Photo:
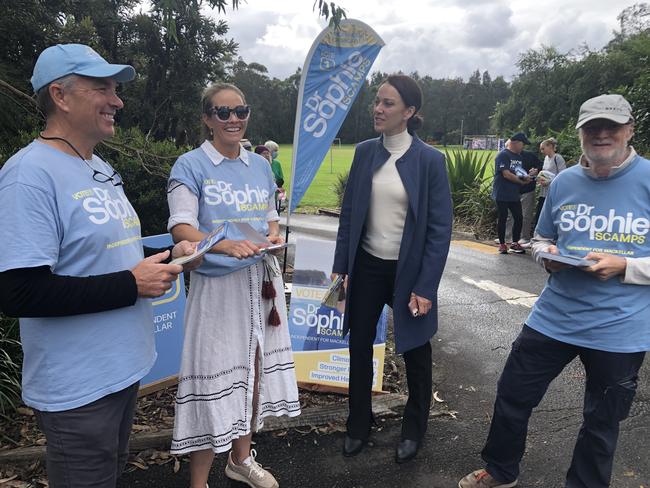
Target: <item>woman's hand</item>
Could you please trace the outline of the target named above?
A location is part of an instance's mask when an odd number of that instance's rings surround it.
[[[238,259],[242,259],[254,256],[260,254],[260,247],[248,240],[222,240],[211,248],[211,252],[221,253]]]
[[[425,298],[419,296],[412,292],[410,298],[408,305],[409,309],[414,317],[419,316],[426,315],[431,309],[432,305],[432,301]]]
[[[280,245],[285,243],[285,239],[282,236],[278,235],[268,235],[267,238],[269,242],[269,245],[275,245],[280,244]],[[272,254],[279,255],[285,250],[281,248],[273,251],[270,251]]]
[[[580,269],[593,275],[601,281],[605,281],[619,275],[624,275],[626,270],[626,259],[622,257],[606,253],[600,253],[590,252],[585,257],[585,259],[597,261],[597,263],[588,267],[581,267]]]
[[[270,243],[274,245],[279,244],[283,244],[285,243],[285,239],[282,236],[278,235],[269,235],[267,238]]]

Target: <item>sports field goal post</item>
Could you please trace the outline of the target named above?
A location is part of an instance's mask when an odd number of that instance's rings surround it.
[[[336,149],[340,149],[341,147],[341,139],[339,138],[334,138],[330,147],[329,153],[330,159],[330,174],[334,173],[333,172],[333,151],[336,147]]]
[[[498,150],[501,144],[498,136],[494,135],[463,135],[463,148],[466,149],[491,150]]]

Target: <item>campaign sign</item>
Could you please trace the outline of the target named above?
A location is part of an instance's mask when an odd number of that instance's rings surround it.
[[[338,26],[331,25],[322,31],[313,43],[307,55],[301,74],[295,120],[289,208],[289,213],[294,212],[314,177],[366,79],[372,65],[385,43],[371,27],[360,21],[352,19],[343,19]]]
[[[335,243],[330,241],[297,238],[289,318],[288,320],[297,378],[299,382],[312,383],[347,388],[349,376],[349,362],[348,337],[343,338],[343,319],[344,303],[340,302],[335,309],[321,303],[331,282],[330,275],[334,257]],[[373,370],[373,390],[381,392],[383,375],[387,318],[387,309],[384,308],[377,326],[377,333],[374,345]]]
[[[155,334],[155,339],[157,354],[157,359],[152,369],[141,381],[141,389],[177,375],[179,371],[183,342],[184,327],[183,323],[186,298],[183,274],[181,273],[173,284],[170,290],[162,296],[152,300],[153,310],[153,330]],[[173,244],[170,234],[163,234],[143,238],[143,245],[155,248],[167,247]]]

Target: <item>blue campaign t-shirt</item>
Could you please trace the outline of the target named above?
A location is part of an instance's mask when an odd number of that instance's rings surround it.
[[[589,176],[579,164],[562,172],[552,181],[536,230],[542,236],[556,240],[560,254],[584,256],[590,251],[609,253],[622,257],[635,258],[650,256],[650,161],[637,156],[624,168],[610,177],[599,179]],[[590,274],[575,268],[567,268],[551,274],[526,323],[543,334],[566,343],[610,352],[637,352],[650,350],[650,286],[624,284],[617,277],[602,282]]]
[[[493,183],[492,198],[497,201],[519,201],[520,197],[520,185],[505,179],[502,173],[504,170],[508,170],[514,174],[525,174],[523,167],[523,158],[519,155],[514,153],[506,148],[497,154],[495,161],[495,173]]]
[[[120,186],[94,181],[92,169],[77,156],[71,156],[41,142],[35,141],[10,158],[0,171],[0,225],[3,233],[0,257],[0,271],[26,267],[49,266],[54,274],[83,277],[110,273],[133,268],[143,257],[139,219]],[[21,339],[24,353],[23,370],[23,400],[28,405],[42,411],[62,411],[85,405],[136,382],[146,375],[156,359],[151,304],[147,299],[138,299],[134,305],[104,312],[62,317],[20,318]],[[112,167],[94,155],[89,165],[107,175],[113,175]]]
[[[231,159],[223,158],[207,140],[202,146],[180,156],[172,168],[169,179],[170,190],[180,183],[184,185],[197,196],[199,205],[198,214],[199,230],[207,234],[224,222],[247,222],[258,232],[264,236],[268,235],[268,214],[274,207],[274,197],[277,187],[268,161],[260,155],[253,153],[246,153],[246,157]],[[242,260],[216,253],[206,253],[202,264],[195,272],[210,276],[221,276],[249,266],[261,260],[262,256],[256,256]],[[225,239],[240,240],[246,238],[234,227],[229,225]]]

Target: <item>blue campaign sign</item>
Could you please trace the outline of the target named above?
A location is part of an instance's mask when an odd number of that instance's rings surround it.
[[[294,134],[289,213],[294,211],[314,177],[357,95],[363,85],[373,63],[384,43],[374,30],[364,23],[357,20],[347,19],[341,21],[339,28],[330,26],[320,33],[312,45],[304,65],[299,90]]]
[[[158,356],[156,362],[151,370],[141,381],[142,388],[177,375],[179,371],[183,342],[184,326],[183,322],[186,297],[183,275],[180,274],[170,290],[165,295],[152,300],[153,308],[153,322],[152,326],[155,334],[156,348]],[[173,244],[170,234],[163,234],[143,238],[143,245],[155,248],[167,247]]]
[[[330,272],[334,258],[335,242],[313,239],[298,238],[296,243],[295,266],[293,276],[291,299],[288,321],[297,379],[300,382],[319,384],[347,389],[349,376],[348,336],[343,337],[344,301],[339,301],[335,307],[330,307],[322,303],[330,284]],[[378,321],[373,355],[373,391],[382,391],[382,387],[387,321],[387,308],[385,307]]]

